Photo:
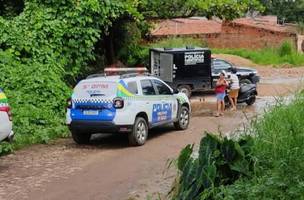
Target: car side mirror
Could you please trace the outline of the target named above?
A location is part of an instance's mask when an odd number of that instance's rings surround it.
[[[178,94],[179,93],[179,89],[178,91],[175,87],[175,89],[173,89],[173,94]]]

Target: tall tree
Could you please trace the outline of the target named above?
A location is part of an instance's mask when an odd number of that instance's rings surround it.
[[[190,17],[196,15],[204,16],[208,17],[215,16],[225,19],[230,20],[242,16],[249,11],[253,10],[257,10],[259,11],[263,10],[263,7],[258,0],[142,0],[139,8],[143,14],[147,18],[162,18],[185,17]]]
[[[260,1],[265,7],[266,8],[264,13],[267,14],[278,15],[279,19],[287,22],[304,22],[304,0],[260,0]]]

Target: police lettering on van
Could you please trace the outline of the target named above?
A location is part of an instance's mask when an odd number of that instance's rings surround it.
[[[195,65],[197,64],[204,63],[204,52],[185,52],[185,65]]]

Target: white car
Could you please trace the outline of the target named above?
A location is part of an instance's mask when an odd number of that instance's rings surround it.
[[[10,109],[8,102],[8,100],[3,91],[0,88],[0,141],[6,140],[8,141],[12,141],[14,134],[12,130],[12,117]]]
[[[166,124],[173,123],[177,129],[182,130],[187,129],[190,121],[190,103],[188,97],[184,94],[174,90],[161,80],[155,77],[145,74],[134,74],[130,74],[107,76],[91,76],[86,79],[79,82],[74,89],[71,99],[69,100],[66,117],[67,123],[71,131],[74,141],[79,144],[88,143],[92,134],[97,133],[108,133],[123,132],[128,133],[129,141],[131,145],[144,145],[148,136],[148,130],[154,127]]]

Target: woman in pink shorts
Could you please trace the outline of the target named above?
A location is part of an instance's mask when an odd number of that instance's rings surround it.
[[[228,83],[225,79],[225,75],[223,71],[220,75],[220,77],[217,81],[215,89],[216,96],[217,102],[217,112],[215,116],[218,117],[223,115],[225,108],[225,104],[224,99],[226,95],[226,89],[228,85]]]

